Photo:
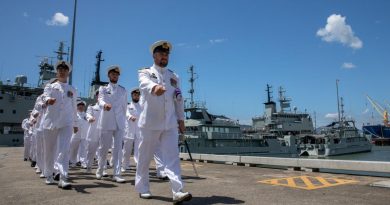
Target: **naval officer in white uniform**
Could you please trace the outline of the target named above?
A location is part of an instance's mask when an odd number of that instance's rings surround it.
[[[154,63],[152,67],[139,70],[139,79],[141,95],[141,105],[142,109],[138,123],[140,130],[141,141],[139,145],[139,150],[135,184],[136,189],[140,194],[140,198],[150,199],[152,196],[149,185],[149,168],[150,162],[156,152],[157,146],[161,146],[162,158],[165,165],[165,172],[170,180],[173,194],[173,200],[174,204],[190,200],[193,196],[187,192],[183,192],[183,183],[181,177],[180,161],[178,147],[178,132],[184,132],[184,104],[181,96],[176,95],[180,90],[178,76],[172,71],[167,68],[169,58],[169,54],[172,49],[171,44],[167,41],[158,41],[152,45],[150,50],[153,55]]]
[[[58,187],[65,189],[71,188],[71,184],[67,181],[69,165],[69,153],[70,141],[72,134],[78,132],[77,121],[76,104],[77,94],[76,89],[67,83],[68,76],[72,66],[65,61],[59,61],[55,67],[57,71],[57,81],[55,81],[45,87],[43,95],[43,102],[45,102],[47,106],[46,111],[43,117],[42,122],[44,137],[44,167],[45,165],[44,173],[46,180],[46,184],[53,184],[54,161],[56,157],[56,167],[58,167],[60,174],[60,179]]]
[[[100,133],[100,129],[97,129],[97,123],[99,120],[101,112],[101,109],[97,102],[96,104],[88,106],[86,114],[86,118],[89,123],[86,140],[87,142],[87,149],[86,168],[87,166],[86,172],[89,173],[92,171],[92,165],[98,146],[99,148]],[[95,95],[96,100],[98,100],[98,90],[97,92],[96,90]]]
[[[126,170],[130,170],[130,157],[134,146],[134,157],[136,164],[137,162],[138,148],[139,140],[136,139],[139,138],[139,134],[138,121],[141,110],[140,103],[139,105],[140,93],[138,86],[137,88],[133,88],[130,93],[131,95],[131,101],[129,105],[127,107],[127,111],[126,116],[128,121],[127,122],[127,132],[125,135],[123,142],[123,151],[122,168],[122,172],[125,172]]]
[[[126,126],[127,93],[124,87],[117,84],[120,73],[120,67],[115,65],[109,67],[107,71],[110,82],[107,86],[102,86],[99,88],[98,105],[102,108],[98,125],[98,129],[101,129],[101,134],[100,139],[98,168],[96,174],[96,179],[101,179],[103,174],[104,167],[109,149],[113,143],[112,155],[113,163],[113,180],[119,183],[123,183],[126,181],[120,176],[121,172],[122,144],[122,139],[124,135]]]

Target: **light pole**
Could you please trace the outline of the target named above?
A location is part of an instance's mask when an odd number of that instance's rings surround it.
[[[74,1],[74,7],[73,22],[72,33],[71,46],[70,61],[70,65],[71,63],[72,67],[74,67],[73,61],[74,51],[75,32],[76,18],[77,4],[77,0]],[[74,68],[73,70],[72,68],[72,70],[69,75],[69,83],[71,86],[72,82],[72,76]]]

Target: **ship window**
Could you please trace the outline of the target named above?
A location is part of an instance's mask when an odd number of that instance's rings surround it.
[[[3,99],[2,95],[1,97],[0,95],[0,100]]]
[[[0,109],[0,113],[3,113],[4,112],[3,109]]]
[[[16,110],[13,110],[12,113],[15,114],[16,114]]]

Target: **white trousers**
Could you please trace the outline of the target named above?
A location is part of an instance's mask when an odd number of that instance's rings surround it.
[[[165,167],[162,157],[162,149],[161,151],[162,147],[161,146],[157,146],[157,149],[154,155],[154,160],[156,165],[156,169],[157,177],[166,177],[165,171]]]
[[[113,175],[116,176],[120,176],[121,161],[122,155],[121,151],[122,149],[122,138],[124,135],[124,130],[123,130],[117,129],[119,130],[103,130],[101,131],[101,135],[99,143],[99,151],[98,149],[99,157],[97,173],[102,174],[105,164],[106,166],[106,161],[109,148],[110,148],[112,143],[113,143],[113,148],[111,154],[112,154],[113,168]]]
[[[60,174],[61,178],[68,178],[69,160],[69,153],[70,141],[72,134],[73,130],[73,126],[67,126],[62,128],[50,130],[46,129],[44,131],[44,160],[45,166],[44,173],[45,177],[50,177],[54,172],[54,167],[55,165]]]
[[[86,166],[87,168],[91,168],[95,157],[97,152],[96,152],[99,146],[99,141],[95,141],[91,140],[92,141],[85,141],[87,142],[86,155]]]
[[[31,137],[28,137],[24,136],[24,157],[25,159],[29,159],[30,157],[30,153],[31,141]]]
[[[30,154],[31,160],[36,162],[36,158],[37,150],[36,151],[37,140],[36,133],[33,133],[30,138],[31,139],[30,150]]]
[[[164,170],[170,181],[173,194],[182,190],[183,188],[183,183],[181,177],[181,173],[179,153],[178,146],[178,132],[177,128],[172,129],[168,130],[152,130],[140,128],[141,141],[139,145],[138,161],[135,182],[135,186],[136,190],[140,193],[144,193],[150,191],[149,180],[149,171],[150,161],[152,160],[153,156],[157,150],[157,146],[161,146],[162,160],[165,165],[165,170]]]
[[[36,131],[36,161],[38,166],[41,170],[43,173],[44,167],[44,142],[43,131]]]
[[[80,161],[82,165],[82,166],[86,166],[86,148],[87,144],[86,139],[82,138],[80,142],[80,143],[77,156],[78,156],[78,161]]]
[[[128,169],[130,168],[130,160],[131,154],[133,150],[133,145],[134,139],[131,139],[127,138],[123,140],[124,142],[123,147],[123,151],[122,166],[123,168]]]
[[[73,135],[70,142],[70,148],[69,155],[70,163],[75,164],[80,160],[77,159],[78,153],[78,152],[81,142],[81,138],[77,137],[73,137],[76,135]]]
[[[141,141],[141,137],[139,133],[140,133],[139,131],[138,133],[134,138],[134,160],[136,165],[138,162],[139,149],[139,145]]]

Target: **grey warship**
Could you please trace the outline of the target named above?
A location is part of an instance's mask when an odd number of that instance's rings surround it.
[[[250,135],[243,133],[238,122],[223,115],[215,115],[208,112],[204,102],[194,102],[194,88],[193,84],[195,80],[193,66],[191,66],[189,70],[191,74],[190,82],[191,84],[191,88],[189,92],[191,95],[191,99],[185,103],[185,113],[186,117],[185,122],[186,130],[184,134],[185,140],[187,141],[189,150],[193,153],[218,154],[243,155],[297,155],[297,148],[295,142],[292,138],[280,139],[276,138],[271,132],[268,136],[262,135]],[[184,145],[180,145],[180,152],[189,152]]]
[[[50,57],[43,57],[39,65],[39,79],[36,87],[29,84],[27,76],[21,75],[16,76],[15,80],[12,84],[10,81],[4,82],[0,81],[0,146],[23,146],[23,131],[21,127],[21,123],[24,118],[28,117],[29,112],[34,106],[36,99],[43,91],[45,83],[56,76],[55,70],[52,62],[48,62]],[[64,52],[64,43],[60,41],[58,50],[54,52],[57,54],[57,60],[63,60],[63,56],[68,54]]]
[[[39,78],[37,86],[31,86],[27,80],[27,76],[22,75],[16,76],[15,80],[12,84],[9,80],[5,82],[1,81],[0,82],[0,146],[23,146],[24,133],[21,127],[21,123],[29,114],[29,110],[33,109],[37,97],[42,94],[46,83],[51,79],[56,77],[55,69],[52,62],[49,61],[51,57],[42,57],[42,59],[39,65]],[[85,97],[80,98],[89,104],[94,102],[95,92],[101,85],[106,85],[107,83],[100,80],[100,70],[102,59],[102,52],[101,50],[97,52],[95,65],[96,69],[94,76],[91,82],[89,95]],[[58,49],[55,53],[57,54],[56,60],[63,60],[65,55],[69,55],[64,50],[64,43],[60,41]]]

